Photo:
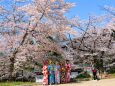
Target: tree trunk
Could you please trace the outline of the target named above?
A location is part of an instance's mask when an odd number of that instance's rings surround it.
[[[14,66],[17,53],[18,53],[19,48],[23,45],[28,34],[27,31],[24,35],[22,40],[19,46],[19,47],[17,47],[10,58],[9,73],[9,80],[12,81],[13,79]]]

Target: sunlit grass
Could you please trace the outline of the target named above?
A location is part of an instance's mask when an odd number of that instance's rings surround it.
[[[111,74],[109,74],[111,78],[115,78],[115,73]]]
[[[0,86],[22,86],[20,85],[24,86],[22,85],[31,86],[35,83],[33,82],[0,82]]]

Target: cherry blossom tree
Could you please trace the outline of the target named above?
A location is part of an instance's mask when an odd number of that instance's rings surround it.
[[[77,64],[87,64],[92,67],[94,67],[94,66],[98,68],[98,69],[103,71],[104,70],[104,66],[105,66],[109,65],[111,61],[115,59],[114,56],[115,56],[114,53],[115,49],[114,42],[114,27],[115,29],[114,25],[113,20],[114,22],[114,17],[109,17],[109,20],[110,21],[106,22],[106,18],[107,20],[108,18],[105,14],[104,16],[98,16],[100,17],[95,16],[91,16],[90,15],[89,20],[80,22],[76,21],[75,22],[72,26],[72,27],[76,27],[78,29],[82,30],[81,36],[78,37],[70,41],[73,41],[68,44],[72,49],[73,47],[74,52],[76,52],[76,56],[73,58],[75,59]],[[94,64],[99,64],[97,65]]]
[[[7,64],[8,69],[8,73],[9,79],[12,79],[14,75],[18,70],[22,70],[28,68],[28,67],[33,68],[40,62],[40,64],[43,59],[44,55],[50,51],[51,52],[56,52],[60,54],[64,57],[65,55],[62,50],[60,46],[54,41],[51,40],[52,37],[54,39],[58,37],[60,39],[66,39],[66,34],[69,33],[75,35],[76,35],[76,32],[69,27],[70,22],[69,21],[64,15],[73,5],[73,4],[65,2],[62,0],[33,0],[29,2],[26,1],[28,0],[12,0],[10,4],[9,5],[10,8],[5,7],[1,5],[0,10],[0,15],[1,19],[0,23],[1,29],[2,29],[1,34],[4,39],[5,40],[1,42],[4,42],[4,51],[8,53],[7,54],[6,58],[9,62],[9,67]]]

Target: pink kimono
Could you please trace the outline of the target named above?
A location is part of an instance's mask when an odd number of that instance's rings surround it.
[[[68,64],[66,64],[66,83],[70,82],[70,78],[71,70],[71,66],[68,62]]]
[[[47,65],[44,65],[43,68],[43,72],[42,70],[43,76],[43,85],[48,85],[48,70]]]

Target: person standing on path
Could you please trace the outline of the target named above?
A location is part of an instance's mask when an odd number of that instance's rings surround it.
[[[48,79],[49,77],[48,81],[49,79],[49,83],[50,85],[54,84],[54,69],[53,64],[51,60],[49,60],[48,71],[49,75]]]
[[[61,62],[60,73],[60,79],[62,84],[66,83],[66,70],[65,63],[63,62]]]
[[[43,74],[43,84],[44,86],[48,85],[48,72],[47,61],[44,61],[43,64],[42,72]]]
[[[60,84],[60,66],[58,62],[56,62],[56,64],[54,66],[55,80],[55,84]]]
[[[71,68],[71,63],[70,65],[69,60],[66,60],[66,65],[65,63],[66,71],[66,83],[69,83],[70,81]]]
[[[93,79],[95,80],[99,80],[97,76],[97,71],[95,67],[92,71],[93,75]]]

